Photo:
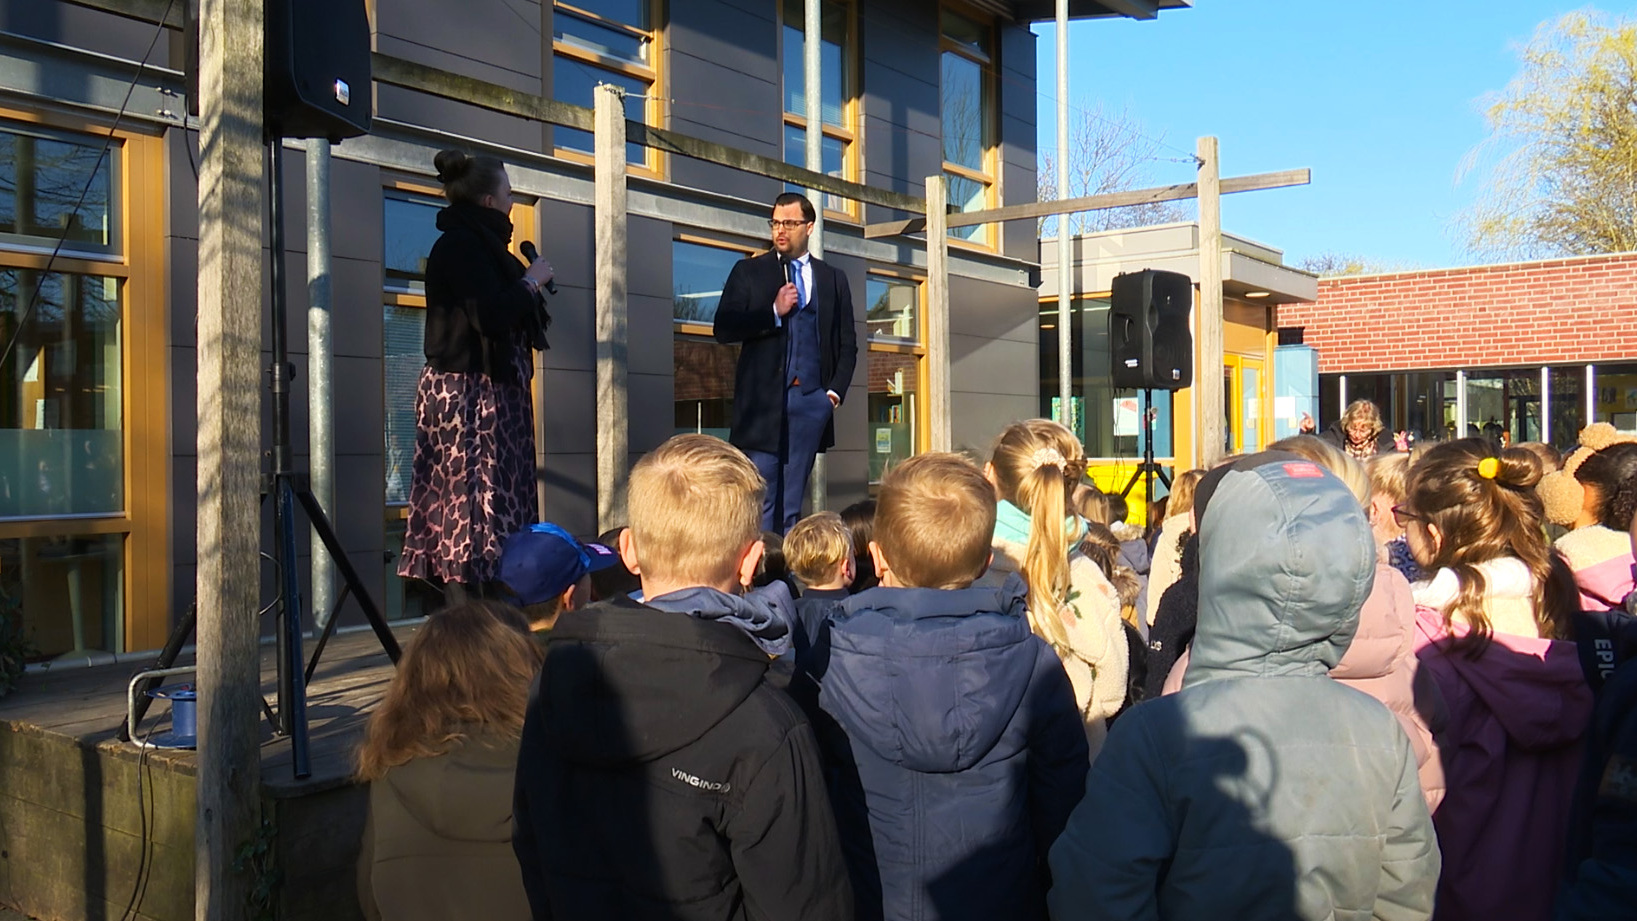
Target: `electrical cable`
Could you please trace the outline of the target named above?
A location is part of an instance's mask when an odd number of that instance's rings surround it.
[[[68,230],[78,218],[81,209],[107,158],[136,87],[140,82],[159,40],[164,34],[166,22],[177,0],[168,0],[165,9],[159,18],[159,25],[130,82],[96,161],[91,170],[76,202],[64,221],[63,232],[58,238],[23,311],[18,317],[16,328],[0,355],[0,368],[4,366],[27,327],[28,320],[37,306],[46,281],[67,240]]]

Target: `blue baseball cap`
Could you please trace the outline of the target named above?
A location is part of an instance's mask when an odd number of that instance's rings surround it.
[[[511,535],[502,547],[499,575],[524,606],[540,603],[560,595],[589,573],[599,571],[620,563],[620,557],[613,549],[598,543],[582,543],[556,524],[540,523]]]

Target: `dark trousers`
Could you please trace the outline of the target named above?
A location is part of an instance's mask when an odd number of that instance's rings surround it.
[[[787,435],[784,459],[775,453],[753,450],[746,452],[767,484],[763,508],[763,529],[783,534],[799,520],[808,482],[819,446],[834,409],[826,392],[820,389],[804,395],[798,385],[786,388],[785,400]]]

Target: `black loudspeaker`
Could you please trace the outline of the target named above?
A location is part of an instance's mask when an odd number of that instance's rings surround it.
[[[370,133],[372,118],[372,82],[370,28],[364,0],[267,0],[265,5],[264,100],[266,132],[269,137],[345,139]]]
[[[1113,281],[1109,322],[1112,385],[1122,389],[1152,389],[1174,391],[1191,385],[1193,374],[1193,346],[1189,325],[1193,302],[1193,284],[1188,276],[1168,271],[1144,270],[1116,276]]]

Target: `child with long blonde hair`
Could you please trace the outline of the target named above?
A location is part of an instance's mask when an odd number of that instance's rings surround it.
[[[1445,799],[1434,816],[1444,860],[1437,905],[1440,919],[1549,918],[1561,864],[1556,852],[1563,839],[1592,701],[1571,636],[1578,597],[1571,572],[1546,543],[1543,505],[1534,487],[1542,477],[1540,460],[1524,449],[1498,450],[1484,439],[1468,438],[1435,446],[1412,468],[1405,502],[1391,510],[1405,529],[1410,550],[1431,579],[1415,584],[1418,657],[1439,686],[1449,709]]]
[[[1048,643],[1062,660],[1073,687],[1094,759],[1106,732],[1106,719],[1119,711],[1127,692],[1128,653],[1118,593],[1098,565],[1078,549],[1086,527],[1072,507],[1072,497],[1086,470],[1082,445],[1067,428],[1050,420],[1036,419],[1013,423],[998,438],[984,472],[997,491],[998,505],[992,569],[997,573],[1019,572],[1028,587],[1027,614],[1032,631]]]
[[[501,603],[478,601],[447,608],[428,620],[407,644],[391,685],[370,719],[358,756],[358,779],[369,784],[369,809],[359,861],[359,894],[366,918],[390,920],[436,917],[530,918],[530,909],[512,842],[512,795],[514,774],[530,686],[542,658],[521,611]]]

